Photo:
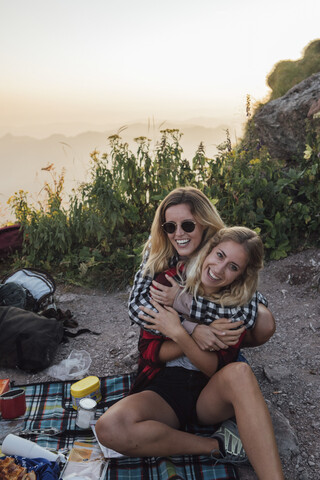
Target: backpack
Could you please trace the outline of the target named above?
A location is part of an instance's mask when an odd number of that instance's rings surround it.
[[[48,273],[37,269],[25,268],[16,271],[4,277],[0,286],[0,305],[7,306],[11,305],[16,307],[21,308],[42,314],[48,310],[57,310],[54,299],[54,294],[56,289],[56,285],[52,276]]]
[[[53,318],[47,318],[36,313],[12,306],[0,306],[0,366],[6,368],[19,368],[25,371],[33,373],[47,368],[52,362],[59,344],[63,341],[64,331],[63,323]]]
[[[78,327],[78,322],[72,318],[70,310],[63,311],[56,307],[54,296],[56,288],[55,282],[51,275],[47,272],[31,268],[24,268],[6,276],[0,286],[0,365],[12,368],[18,367],[24,370],[32,372],[41,370],[50,365],[59,343],[68,341],[69,337],[73,338],[86,333],[100,335],[88,329],[80,329],[76,332],[70,332],[68,328]]]
[[[63,311],[56,306],[54,296],[56,288],[55,279],[47,272],[33,268],[24,268],[9,274],[4,277],[0,286],[0,306],[13,306],[38,313],[48,318],[55,318],[63,322],[64,327],[70,328],[74,328],[78,326],[78,322],[74,319],[70,310]]]

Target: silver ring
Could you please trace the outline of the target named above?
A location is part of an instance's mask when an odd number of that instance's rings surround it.
[[[210,348],[210,352],[214,351],[214,349],[212,348]]]

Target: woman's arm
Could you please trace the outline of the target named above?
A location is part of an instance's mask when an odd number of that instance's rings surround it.
[[[218,363],[217,357],[215,353],[202,351],[193,340],[182,326],[177,312],[172,307],[163,307],[152,299],[151,302],[158,312],[154,312],[154,311],[143,306],[141,310],[151,317],[148,321],[158,330],[164,335],[170,338],[179,346],[184,355],[186,355],[193,364],[206,375],[211,376],[216,372]],[[172,348],[176,348],[171,344],[164,343],[160,349],[159,358],[164,362],[169,360],[172,353]],[[140,318],[143,320],[147,318],[144,314],[139,314]]]
[[[174,341],[170,339],[168,339],[163,342],[160,348],[159,353],[159,360],[164,363],[174,360],[184,355],[184,353],[180,346]]]
[[[193,340],[195,341],[201,350],[215,350],[213,351],[225,350],[232,346],[236,345],[238,342],[240,337],[245,330],[245,326],[243,326],[243,321],[233,322],[225,318],[215,319],[210,325],[199,324],[193,331],[192,336]]]

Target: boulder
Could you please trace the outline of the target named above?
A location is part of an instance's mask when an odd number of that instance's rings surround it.
[[[300,452],[300,450],[297,436],[294,430],[289,421],[279,410],[274,407],[270,401],[266,401],[269,410],[273,425],[275,435],[279,452],[281,459],[285,461],[289,461],[297,457]]]
[[[279,366],[273,366],[269,365],[264,367],[263,370],[264,373],[269,382],[277,386],[281,385],[284,381],[289,381],[292,377],[292,373],[290,369],[285,366],[277,365]]]
[[[283,96],[267,103],[258,110],[254,117],[254,121],[258,136],[262,144],[266,145],[272,157],[290,160],[304,153],[306,141],[305,124],[307,117],[312,118],[314,114],[318,112],[320,107],[320,72],[309,77],[293,87]]]

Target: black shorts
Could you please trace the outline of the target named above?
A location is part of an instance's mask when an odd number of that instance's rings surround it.
[[[196,403],[202,390],[210,379],[200,371],[188,370],[181,367],[166,367],[162,369],[144,390],[150,390],[155,392],[161,396],[171,407],[177,416],[180,423],[180,428],[184,428],[186,424],[196,422]]]

